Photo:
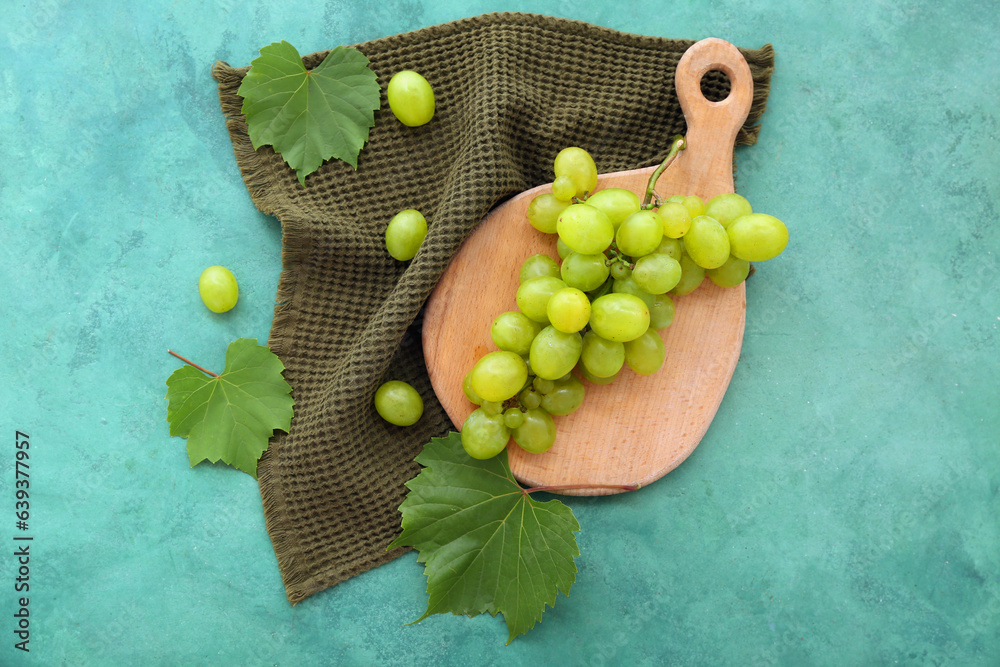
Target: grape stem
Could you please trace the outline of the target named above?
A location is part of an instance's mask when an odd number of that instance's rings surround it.
[[[657,181],[663,172],[676,158],[680,151],[686,148],[686,141],[684,137],[680,135],[676,135],[672,143],[668,154],[664,160],[654,171],[650,177],[642,204],[644,208],[648,207],[656,194],[654,188]],[[656,197],[658,203],[660,198]]]
[[[168,353],[180,359],[186,363],[207,374],[213,377],[219,377],[219,375],[208,370],[194,363],[182,356],[168,349]]]
[[[523,495],[527,495],[534,492],[545,491],[545,492],[554,491],[570,490],[591,489],[614,489],[624,491],[635,491],[642,487],[638,484],[630,485],[604,484],[571,484],[569,485],[557,485],[541,486],[521,489]]]

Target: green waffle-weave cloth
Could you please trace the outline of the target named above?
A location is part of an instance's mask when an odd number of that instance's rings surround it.
[[[281,358],[296,404],[289,434],[276,434],[257,467],[266,523],[289,599],[292,603],[399,556],[404,550],[385,551],[400,529],[399,506],[406,496],[404,483],[420,471],[413,459],[430,439],[454,429],[433,393],[421,352],[421,309],[459,246],[491,208],[516,193],[553,180],[552,161],[561,148],[580,145],[592,154],[601,173],[654,165],[664,159],[673,136],[686,130],[672,75],[682,54],[695,41],[628,34],[576,21],[522,13],[495,13],[468,18],[354,45],[369,59],[382,89],[382,105],[356,170],[340,160],[326,163],[300,186],[293,171],[268,147],[252,149],[237,90],[247,70],[219,61],[212,69],[239,168],[255,206],[282,223],[282,267],[269,346]],[[395,120],[384,97],[390,77],[404,68],[418,71],[433,85],[437,112],[430,123],[413,129]],[[387,423],[373,409],[373,394],[380,383],[392,379],[407,381],[422,394],[426,410],[418,424],[404,429]],[[422,211],[429,223],[429,233],[413,261],[397,262],[385,251],[384,230],[394,214],[409,207]],[[768,46],[743,50],[755,83],[754,105],[736,143],[755,143],[773,69],[773,50]],[[710,72],[701,86],[709,99],[724,99],[729,87],[724,74]],[[320,64],[326,51],[303,57],[307,69]]]

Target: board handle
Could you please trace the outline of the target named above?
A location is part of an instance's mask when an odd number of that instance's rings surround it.
[[[697,194],[704,198],[723,192],[734,192],[732,165],[735,140],[749,113],[753,97],[753,78],[748,64],[737,48],[729,42],[716,38],[708,38],[697,42],[687,49],[678,63],[675,74],[675,84],[678,97],[687,125],[686,141],[688,145],[671,168],[684,172],[684,182],[704,184],[702,192],[676,194]],[[713,103],[702,94],[701,80],[706,73],[717,70],[723,72],[730,80],[730,94],[723,100]]]

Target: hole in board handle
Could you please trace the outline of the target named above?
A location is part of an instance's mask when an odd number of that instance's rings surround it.
[[[732,88],[729,76],[721,70],[717,69],[713,69],[706,72],[702,77],[700,81],[700,88],[703,95],[709,102],[721,102],[728,98]]]

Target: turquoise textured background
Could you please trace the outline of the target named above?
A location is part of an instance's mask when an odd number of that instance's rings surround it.
[[[991,3],[866,0],[824,5],[786,1],[705,3],[429,2],[298,2],[285,9],[260,0],[152,0],[142,3],[40,1],[7,4],[0,42],[0,279],[2,287],[0,421],[0,665],[623,664],[729,665],[1000,664],[1000,220],[1000,95],[998,91],[1000,16]],[[749,284],[745,346],[729,391],[701,447],[680,468],[647,489],[620,497],[569,501],[581,524],[578,582],[533,631],[508,646],[501,618],[437,616],[404,628],[425,609],[425,581],[412,553],[294,606],[286,601],[253,479],[221,465],[189,468],[183,440],[168,436],[164,381],[178,365],[168,347],[217,370],[231,339],[268,336],[280,264],[280,225],[254,209],[238,173],[209,71],[216,58],[244,66],[269,42],[288,39],[304,54],[499,9],[569,17],[628,32],[684,39],[717,36],[749,48],[774,43],[777,67],[758,145],[739,149],[737,188],[758,207],[787,221],[792,239],[785,255],[763,266]],[[240,303],[230,314],[214,316],[201,305],[195,284],[202,268],[217,263],[231,267],[241,283]],[[29,655],[15,650],[15,534],[31,535]],[[28,532],[15,531],[14,456],[16,430],[30,434],[31,518]]]

